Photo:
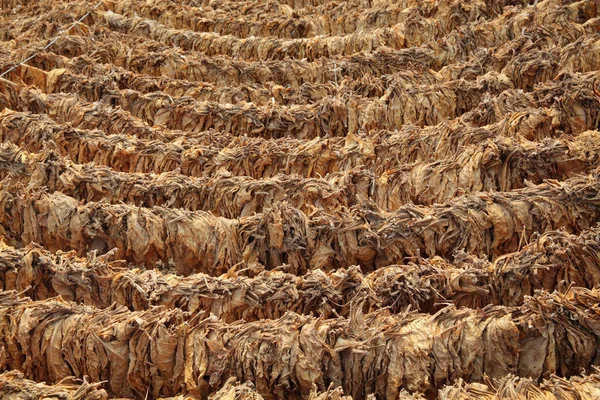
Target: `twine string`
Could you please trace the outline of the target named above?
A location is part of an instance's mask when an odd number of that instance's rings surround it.
[[[86,18],[96,9],[104,2],[100,1],[90,10],[84,15],[76,21],[69,26],[66,30],[61,30],[59,34],[54,38],[40,51],[33,54],[24,60],[15,65],[4,72],[0,74],[0,78],[4,77],[7,74],[21,66],[25,64],[29,61],[36,57],[39,53],[46,50],[50,47],[60,38],[67,33]]]

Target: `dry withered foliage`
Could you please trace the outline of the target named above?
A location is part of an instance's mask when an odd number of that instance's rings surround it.
[[[351,303],[362,302],[364,311],[374,311],[384,307],[395,313],[411,310],[434,313],[450,302],[458,307],[480,308],[490,304],[513,306],[521,304],[525,296],[534,294],[536,290],[565,291],[571,286],[592,288],[600,284],[600,271],[598,267],[600,230],[593,229],[576,236],[561,231],[547,232],[518,252],[504,255],[492,263],[464,255],[452,264],[439,258],[425,259],[406,265],[387,266],[365,275],[357,266],[324,273],[318,269],[301,276],[277,271],[266,271],[252,277],[231,272],[219,277],[202,274],[180,277],[153,270],[145,271],[123,267],[123,261],[111,261],[111,254],[86,260],[71,252],[54,254],[34,245],[19,250],[4,244],[0,250],[0,290],[15,290],[35,300],[43,300],[57,296],[67,300],[106,309],[114,303],[126,306],[132,310],[144,310],[156,305],[193,312],[208,312],[225,321],[270,319],[279,318],[287,311],[331,317],[336,315],[349,316]]]
[[[151,126],[160,126],[196,133],[214,129],[224,134],[260,136],[266,138],[293,137],[303,139],[311,139],[322,136],[343,136],[365,130],[392,129],[405,124],[434,125],[459,116],[473,124],[482,125],[500,122],[507,113],[543,106],[548,107],[554,125],[569,133],[578,133],[583,130],[597,127],[600,116],[594,110],[599,103],[595,81],[597,72],[574,75],[564,74],[558,86],[555,82],[547,82],[525,96],[518,90],[514,90],[510,79],[505,74],[489,74],[474,82],[455,80],[445,84],[412,86],[402,78],[399,82],[387,81],[371,83],[380,88],[377,98],[356,96],[356,90],[362,92],[361,88],[347,90],[343,87],[333,95],[311,100],[309,104],[299,104],[293,100],[292,105],[279,106],[275,101],[276,93],[267,93],[268,102],[262,105],[236,100],[235,104],[212,101],[197,101],[187,97],[173,97],[167,93],[155,91],[148,93],[130,89],[121,90],[116,83],[103,78],[90,82],[85,77],[65,76],[69,70],[63,68],[46,72],[33,67],[13,72],[13,79],[34,84],[49,94],[4,81],[4,101],[8,107],[42,110],[61,120],[75,122],[76,126],[88,128],[106,127],[107,121],[87,115],[91,109],[98,112],[99,105],[89,106],[89,102],[99,102],[111,108],[103,113],[115,114],[111,107],[118,106],[129,113],[119,113],[125,120],[130,113]],[[70,87],[83,93],[69,95],[62,92]],[[132,119],[130,125],[141,125],[137,119]],[[432,104],[441,109],[431,113]],[[564,107],[572,108],[568,114],[564,114]],[[303,90],[311,91],[303,84]],[[139,126],[132,132],[142,130]]]
[[[596,0],[198,0],[0,1],[0,400],[57,399],[213,400],[592,399],[600,397],[600,314],[600,2]]]
[[[254,385],[249,381],[242,384],[236,381],[236,379],[232,377],[216,392],[208,396],[209,400],[263,400],[263,397],[255,391]]]
[[[69,382],[68,378],[55,385],[49,385],[25,379],[23,373],[19,371],[14,370],[0,374],[0,399],[5,400],[40,400],[44,399],[53,400],[107,400],[108,396],[105,390],[100,387],[100,383],[91,384],[87,382]]]
[[[22,372],[14,370],[0,374],[0,399],[7,400],[108,400],[108,396],[105,390],[100,387],[100,383],[92,384],[67,378],[55,385],[49,385],[25,379]],[[264,400],[256,391],[250,381],[240,385],[235,378],[231,378],[216,392],[209,395],[209,400]],[[340,389],[320,394],[322,400],[337,400],[340,398],[329,394],[339,392]],[[195,397],[180,395],[175,397],[161,399],[163,400],[195,400]]]
[[[530,378],[522,378],[510,376],[497,380],[489,380],[485,383],[475,383],[467,384],[461,379],[455,384],[451,386],[446,386],[441,390],[436,398],[440,400],[464,400],[474,398],[494,400],[500,398],[508,400],[516,400],[526,398],[563,399],[567,398],[588,399],[596,398],[600,393],[600,375],[594,373],[589,375],[577,376],[567,379],[554,376],[550,379],[544,380],[539,386]],[[46,399],[69,400],[103,400],[107,399],[106,391],[88,383],[62,383],[55,385],[40,384],[23,378],[23,374],[18,371],[10,371],[0,375],[0,400],[27,400]],[[240,384],[233,376],[217,391],[208,396],[208,400],[264,400],[263,396],[256,392],[254,385],[250,382]],[[310,400],[352,400],[352,396],[345,396],[342,387],[332,387],[323,392],[313,391],[306,397]],[[398,400],[424,400],[426,397],[418,393],[411,394],[403,390],[399,395]],[[163,399],[166,400],[195,400],[193,396],[183,395]],[[366,397],[372,399],[375,397],[371,395]]]
[[[390,27],[402,22],[418,25],[417,19],[421,17],[435,20],[441,32],[446,33],[471,20],[488,18],[497,14],[498,10],[509,3],[501,1],[490,5],[482,1],[473,2],[466,6],[455,0],[439,2],[435,5],[412,0],[389,3],[381,3],[371,9],[366,9],[359,3],[350,1],[339,4],[317,3],[308,8],[303,8],[299,1],[289,5],[300,8],[294,16],[287,15],[288,6],[284,3],[262,4],[252,1],[243,4],[243,14],[255,16],[265,13],[272,14],[274,18],[267,25],[256,19],[232,18],[228,7],[201,11],[193,6],[174,7],[172,3],[165,1],[154,2],[151,6],[133,1],[116,2],[107,4],[111,10],[119,14],[130,16],[143,16],[171,26],[177,26],[181,29],[204,32],[212,31],[224,35],[232,35],[243,38],[250,36],[277,36],[283,38],[293,38],[348,34],[361,29]]]
[[[63,154],[80,163],[93,162],[124,172],[167,172],[179,168],[182,174],[193,176],[217,175],[226,170],[232,174],[267,177],[280,173],[294,173],[304,176],[316,177],[360,167],[371,169],[379,174],[387,174],[386,179],[397,170],[407,170],[418,175],[433,168],[445,161],[452,170],[479,169],[490,170],[491,178],[481,177],[482,183],[478,183],[476,171],[470,179],[466,171],[461,174],[464,188],[482,188],[509,187],[515,179],[536,181],[550,174],[543,169],[566,175],[582,172],[582,168],[595,162],[594,146],[597,146],[597,131],[587,132],[570,145],[569,137],[564,136],[553,140],[541,140],[553,136],[552,124],[557,118],[545,110],[531,110],[510,115],[497,124],[483,128],[468,128],[458,121],[425,129],[410,129],[396,133],[381,131],[373,139],[350,134],[345,140],[321,139],[288,142],[284,140],[273,142],[213,135],[211,131],[191,136],[177,133],[166,136],[154,129],[136,123],[122,125],[122,111],[110,116],[98,114],[87,128],[101,128],[104,132],[74,129],[70,127],[82,120],[72,112],[78,108],[67,107],[70,125],[58,124],[47,117],[5,110],[1,115],[1,140],[27,147],[31,151],[40,151],[46,147],[57,148]],[[81,115],[87,119],[98,111],[91,105],[83,110]],[[521,178],[517,172],[502,175],[501,171],[514,168],[521,167]],[[141,138],[115,133],[121,131],[137,133]],[[596,126],[597,119],[586,119],[586,126]],[[539,159],[549,157],[551,162],[546,167]],[[437,164],[430,159],[435,156],[441,160]],[[529,139],[536,139],[543,143],[530,143]],[[584,154],[582,147],[590,150],[590,154]],[[416,162],[421,164],[404,166]]]
[[[367,170],[358,168],[345,174],[329,174],[326,179],[308,178],[279,174],[274,177],[260,180],[242,176],[233,176],[224,173],[213,178],[198,178],[184,176],[176,170],[158,174],[117,172],[110,168],[99,166],[93,163],[77,164],[51,150],[38,153],[28,153],[18,146],[10,144],[0,144],[0,178],[7,178],[5,182],[24,184],[30,189],[46,188],[85,201],[104,201],[110,203],[125,202],[145,207],[164,206],[171,208],[182,208],[193,211],[200,210],[209,211],[216,215],[231,218],[250,215],[267,210],[277,203],[284,201],[308,214],[316,208],[325,208],[331,213],[353,205],[361,199],[368,199],[373,178]]]
[[[16,290],[36,300],[43,300],[59,295],[64,299],[105,309],[115,302],[135,310],[144,310],[157,305],[194,312],[207,311],[225,321],[243,319],[247,321],[265,318],[280,318],[286,311],[330,317],[337,315],[348,316],[352,302],[362,301],[364,310],[375,310],[387,306],[395,313],[410,309],[431,312],[445,300],[452,300],[459,306],[482,305],[490,296],[489,273],[477,265],[462,265],[454,268],[439,260],[406,266],[389,266],[364,276],[357,267],[324,273],[319,270],[310,272],[302,276],[272,271],[264,272],[254,277],[232,274],[218,277],[202,274],[180,277],[153,271],[142,271],[123,268],[122,263],[106,261],[106,255],[90,260],[81,259],[70,253],[53,254],[33,245],[19,250],[5,245],[0,252],[0,276],[3,282],[2,290]]]
[[[190,211],[160,207],[147,208],[130,205],[89,202],[82,205],[75,199],[60,193],[47,194],[35,189],[30,190],[8,189],[0,192],[0,231],[12,245],[21,246],[34,241],[52,251],[74,249],[81,255],[91,250],[105,252],[115,248],[117,257],[148,266],[173,265],[179,274],[188,274],[194,271],[218,275],[242,263],[255,270],[280,268],[285,263],[289,272],[302,273],[310,269],[331,269],[359,265],[366,271],[393,263],[401,263],[406,257],[439,256],[451,259],[460,250],[494,259],[505,253],[518,250],[533,233],[563,228],[575,233],[591,227],[600,219],[598,203],[598,181],[595,174],[571,179],[562,183],[548,182],[516,191],[490,194],[484,193],[459,197],[446,204],[428,207],[407,205],[390,214],[367,205],[349,209],[343,214],[329,214],[320,209],[308,216],[284,202],[262,213],[236,219],[223,218],[204,211]]]
[[[600,376],[597,369],[592,374],[574,377],[566,379],[555,376],[544,380],[539,386],[533,379],[510,376],[497,380],[492,380],[483,384],[474,383],[468,384],[461,380],[456,384],[442,389],[438,396],[438,400],[459,400],[476,398],[481,399],[518,399],[531,398],[556,399],[590,399],[597,398],[600,394]]]
[[[453,159],[409,164],[387,171],[377,179],[367,167],[357,167],[345,173],[330,173],[323,179],[299,177],[281,174],[260,180],[223,173],[211,178],[186,177],[176,170],[160,173],[125,173],[91,163],[78,164],[52,150],[30,153],[13,144],[0,144],[0,178],[10,177],[8,181],[25,185],[30,189],[45,188],[87,201],[125,202],[145,207],[160,206],[209,211],[218,216],[232,218],[260,213],[282,200],[308,214],[319,207],[331,213],[371,200],[384,210],[393,211],[409,203],[427,205],[445,202],[459,195],[474,191],[508,191],[551,178],[568,178],[589,172],[598,166],[600,147],[595,148],[595,142],[600,143],[600,134],[595,131],[579,135],[577,139],[569,141],[549,140],[535,146],[522,146],[507,140],[498,140],[485,146],[467,148],[463,153]]]
[[[0,361],[2,368],[18,369],[37,380],[58,381],[66,376],[89,376],[92,381],[106,380],[109,393],[118,396],[170,396],[182,389],[194,396],[215,391],[230,376],[253,381],[259,393],[272,398],[308,395],[314,386],[323,391],[332,383],[343,388],[345,393],[359,399],[370,393],[396,399],[401,388],[413,391],[428,392],[461,378],[479,383],[486,376],[498,379],[510,374],[537,379],[550,374],[575,375],[594,362],[600,324],[593,305],[599,301],[598,291],[576,288],[564,295],[541,292],[527,299],[521,307],[488,307],[478,310],[446,308],[436,314],[403,314],[391,316],[383,312],[363,315],[358,305],[348,318],[322,319],[289,313],[280,319],[228,324],[215,318],[185,320],[182,311],[157,308],[133,313],[124,308],[97,309],[54,300],[39,302],[16,298],[16,293],[4,292],[0,301],[0,344],[5,350]]]

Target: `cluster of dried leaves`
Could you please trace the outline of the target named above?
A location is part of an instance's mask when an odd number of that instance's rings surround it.
[[[87,1],[0,0],[0,74],[0,115],[0,400],[107,400],[111,398],[189,400],[232,400],[585,399],[600,398],[600,227],[600,2],[585,0],[427,0],[189,0],[103,1],[95,7]]]
[[[531,378],[506,377],[500,380],[491,380],[486,384],[466,384],[461,380],[453,386],[447,386],[439,392],[438,400],[464,400],[474,398],[487,399],[491,400],[500,398],[508,400],[516,400],[522,397],[533,398],[538,397],[550,399],[579,398],[583,399],[594,398],[600,394],[598,388],[600,381],[600,374],[591,374],[586,376],[567,379],[555,377],[545,381],[538,387]],[[11,371],[0,375],[0,400],[39,400],[43,399],[70,400],[106,400],[107,396],[105,391],[87,383],[62,383],[58,385],[47,385],[24,379],[22,373],[17,371]],[[208,400],[264,400],[263,396],[258,393],[250,382],[239,384],[234,378],[230,378],[218,391],[208,396]],[[321,392],[314,391],[309,394],[307,400],[352,400],[352,396],[345,396],[342,388],[338,387]],[[423,396],[416,394],[412,395],[404,391],[399,395],[398,400],[425,400]],[[163,400],[188,400],[192,397],[182,395]],[[371,395],[366,398],[374,400],[375,396]]]
[[[0,368],[20,370],[33,379],[55,382],[69,376],[88,377],[95,382],[107,380],[110,392],[118,396],[173,396],[183,389],[194,397],[210,393],[224,384],[227,376],[254,382],[259,393],[267,393],[276,398],[307,396],[315,386],[323,391],[331,384],[342,387],[345,393],[360,399],[371,393],[388,398],[397,398],[402,388],[412,391],[428,392],[461,378],[478,382],[486,376],[498,379],[510,374],[536,379],[553,374],[565,376],[576,374],[595,362],[600,322],[598,314],[593,306],[600,301],[599,292],[578,288],[563,294],[540,293],[527,299],[521,307],[487,307],[480,310],[445,308],[434,315],[407,313],[391,315],[381,311],[364,315],[358,305],[347,318],[324,319],[290,313],[277,320],[226,323],[213,316],[205,319],[197,313],[190,320],[183,312],[155,307],[146,311],[132,312],[123,307],[100,310],[58,300],[35,302],[5,291],[0,298],[0,346],[5,349],[0,361]]]
[[[265,271],[255,275],[248,270],[216,277],[205,274],[195,274],[183,277],[152,270],[128,269],[121,260],[111,261],[113,253],[87,260],[78,257],[72,252],[55,254],[33,245],[18,250],[4,244],[0,251],[0,290],[16,290],[38,301],[58,296],[69,301],[105,308],[114,303],[136,310],[145,310],[157,305],[192,312],[207,312],[225,321],[252,320],[281,317],[287,311],[331,317],[337,315],[348,316],[351,304],[362,303],[364,311],[371,312],[384,307],[395,313],[411,310],[434,313],[449,303],[459,307],[481,308],[490,305],[517,306],[538,290],[565,292],[568,284],[580,287],[595,288],[600,282],[600,230],[596,228],[575,236],[558,230],[544,234],[518,252],[507,254],[492,262],[462,255],[452,264],[440,258],[424,259],[405,265],[386,266],[364,275],[357,266],[326,272],[315,270],[301,276],[277,271]]]
[[[368,204],[347,209],[345,213],[330,214],[323,210],[316,210],[308,215],[284,202],[255,215],[233,219],[224,218],[205,211],[191,211],[162,207],[145,208],[127,204],[108,204],[101,202],[89,202],[82,205],[75,199],[58,192],[48,193],[36,188],[20,190],[6,185],[0,193],[0,232],[11,245],[22,246],[34,241],[52,251],[75,249],[81,256],[92,249],[104,252],[116,248],[116,257],[149,267],[172,264],[181,275],[195,271],[217,275],[241,266],[256,271],[279,268],[286,264],[289,272],[300,273],[313,269],[329,270],[358,264],[366,271],[401,262],[407,257],[438,256],[453,259],[458,251],[466,251],[480,257],[496,258],[505,253],[518,250],[532,234],[563,228],[575,233],[591,227],[600,220],[599,183],[595,174],[588,177],[576,177],[561,183],[551,181],[512,192],[471,194],[455,199],[448,203],[427,207],[408,204],[391,213],[379,210]]]

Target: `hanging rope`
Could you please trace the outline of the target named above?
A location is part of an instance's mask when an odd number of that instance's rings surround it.
[[[103,1],[100,1],[89,11],[79,19],[69,26],[66,30],[62,30],[59,35],[52,39],[41,51],[45,51],[50,47],[61,37],[66,33],[67,33],[77,25],[80,23],[102,4],[103,4]],[[7,74],[36,57],[39,52],[37,52],[32,55],[26,59],[17,64],[1,74],[0,73],[0,78],[4,77]]]

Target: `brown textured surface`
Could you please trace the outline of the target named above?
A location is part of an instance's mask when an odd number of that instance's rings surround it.
[[[596,0],[425,0],[158,0],[50,1],[0,0],[0,137],[0,400],[210,399],[214,400],[591,399],[600,398],[600,291],[600,3]]]

